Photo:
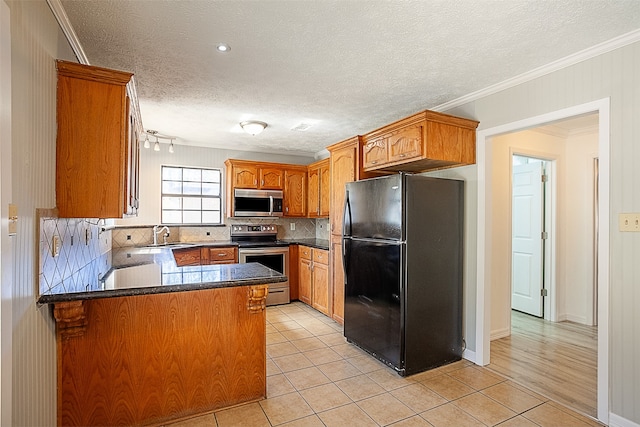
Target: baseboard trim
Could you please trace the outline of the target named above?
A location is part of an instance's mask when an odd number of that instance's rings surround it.
[[[612,427],[640,427],[640,424],[634,422],[618,415],[611,413],[609,415],[609,426]]]
[[[491,331],[490,338],[491,341],[502,338],[507,337],[511,335],[511,331],[510,328],[502,328],[504,329],[500,329]]]

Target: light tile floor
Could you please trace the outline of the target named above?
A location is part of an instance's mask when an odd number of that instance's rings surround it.
[[[396,427],[495,426],[507,427],[548,426],[600,426],[598,422],[574,412],[495,373],[464,360],[405,378],[399,376],[393,371],[344,339],[341,326],[329,318],[302,303],[295,303],[267,308],[267,399],[171,424],[172,427],[237,426],[259,427],[266,426],[392,426]]]

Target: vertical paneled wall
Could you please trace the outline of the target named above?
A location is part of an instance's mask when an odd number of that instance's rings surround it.
[[[55,207],[56,76],[54,59],[74,60],[74,56],[45,1],[7,1],[11,18],[12,80],[12,197],[19,210],[19,225],[17,235],[13,237],[12,338],[12,410],[13,414],[12,425],[49,426],[56,424],[56,353],[54,325],[48,306],[39,307],[35,304],[38,267],[35,262],[38,241],[35,213],[37,207]]]
[[[464,115],[480,121],[479,129],[487,129],[547,113],[605,98],[610,98],[610,255],[610,303],[609,308],[610,366],[598,369],[609,369],[611,401],[610,413],[640,425],[640,370],[637,362],[640,358],[640,300],[640,233],[622,233],[618,231],[618,214],[622,212],[640,212],[640,149],[640,57],[640,43],[637,42],[519,85],[455,108],[447,113]],[[474,257],[468,262],[476,262]]]

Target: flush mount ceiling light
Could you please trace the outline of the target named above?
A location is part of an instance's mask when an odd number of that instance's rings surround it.
[[[243,129],[246,132],[254,136],[260,133],[268,126],[267,123],[259,121],[245,121],[240,123],[240,125]]]
[[[219,52],[228,52],[231,50],[230,46],[224,43],[220,43],[216,46],[216,50]]]

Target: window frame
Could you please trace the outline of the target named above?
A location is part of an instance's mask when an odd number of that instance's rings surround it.
[[[222,168],[178,165],[161,165],[160,178],[160,223],[175,226],[224,226],[224,174]],[[193,170],[199,170],[201,175],[200,182],[219,184],[218,196],[213,196],[203,195],[201,189],[199,194],[194,194],[176,193],[164,193],[164,184],[166,181],[171,182],[180,182],[182,186],[186,182],[198,182],[196,181],[184,181],[184,169]],[[200,198],[201,205],[199,210],[191,209],[185,211],[199,212],[200,216],[201,222],[184,222],[184,202],[182,199],[180,209],[165,209],[164,204],[165,197],[196,198]],[[202,202],[205,199],[218,199],[219,201],[219,222],[202,222],[202,212],[218,212],[217,210],[202,210]],[[181,169],[181,180],[164,179],[164,168]],[[164,217],[164,211],[180,212],[182,222],[165,222]],[[210,171],[217,172],[219,176],[219,182],[202,181],[202,171]]]

